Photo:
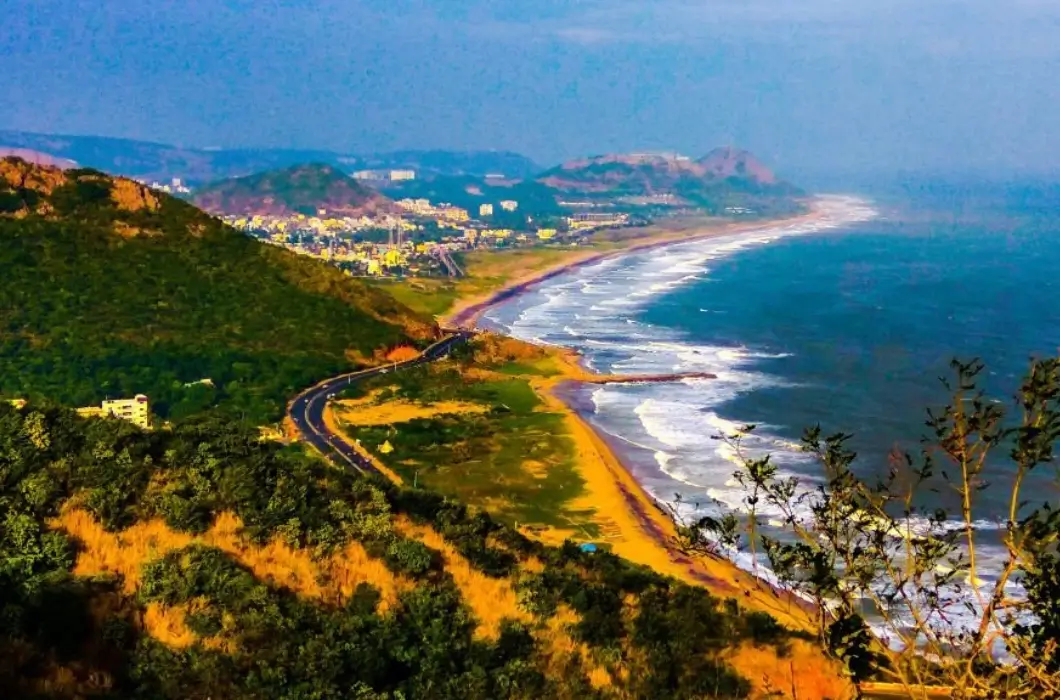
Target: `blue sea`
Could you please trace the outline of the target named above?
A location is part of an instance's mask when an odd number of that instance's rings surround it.
[[[485,321],[519,338],[578,349],[588,367],[605,373],[711,372],[718,379],[690,379],[673,383],[582,387],[570,398],[621,453],[634,476],[660,501],[672,502],[676,493],[700,514],[743,510],[744,493],[734,478],[734,454],[716,436],[748,423],[759,426],[749,447],[755,455],[768,450],[786,475],[798,475],[810,488],[820,475],[817,465],[796,447],[804,428],[818,424],[827,432],[851,432],[861,473],[884,472],[895,447],[916,451],[925,432],[926,408],[944,406],[949,395],[938,378],[951,376],[949,360],[981,358],[988,366],[981,380],[989,393],[1008,407],[1031,358],[1060,353],[1060,185],[1026,182],[999,183],[909,179],[854,196],[821,197],[822,220],[801,226],[767,226],[751,233],[682,244],[612,259],[562,275],[490,311]],[[979,502],[978,515],[984,531],[999,521],[1006,496],[1006,465],[1000,459]],[[1052,479],[1043,477],[1030,485],[1032,497],[1057,501]],[[989,579],[989,559],[980,576]]]

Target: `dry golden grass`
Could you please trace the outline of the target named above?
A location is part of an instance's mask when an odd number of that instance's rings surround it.
[[[469,402],[447,401],[424,405],[404,400],[393,400],[376,406],[362,401],[341,401],[336,412],[338,420],[348,425],[360,427],[398,424],[420,419],[432,418],[439,415],[458,414],[480,414],[488,411],[489,407]]]
[[[182,649],[192,646],[199,638],[186,626],[185,619],[187,611],[184,606],[167,606],[157,603],[149,603],[143,617],[143,627],[154,638],[160,642],[174,649]]]
[[[560,675],[569,672],[571,661],[576,661],[580,667],[588,669],[587,676],[591,685],[598,690],[614,686],[614,679],[608,670],[594,661],[591,650],[586,644],[575,641],[570,634],[570,628],[581,620],[578,614],[565,604],[560,604],[555,613],[546,623],[536,631],[535,635],[547,650],[546,667],[550,675]]]
[[[414,584],[412,580],[394,575],[380,560],[370,557],[360,543],[350,542],[343,551],[331,557],[324,565],[324,571],[332,595],[339,600],[347,600],[353,593],[359,584],[367,583],[372,585],[380,591],[380,610],[384,612],[397,604],[400,593],[413,588]]]
[[[140,523],[120,533],[109,533],[86,511],[79,509],[68,509],[58,518],[48,523],[54,528],[64,530],[84,544],[75,564],[74,573],[79,576],[90,576],[102,574],[116,574],[122,578],[124,593],[131,594],[136,591],[140,578],[140,568],[144,563],[165,555],[169,551],[186,547],[195,540],[192,536],[172,531],[160,520]]]
[[[785,658],[779,657],[773,647],[744,646],[728,659],[729,663],[751,682],[757,697],[777,697],[801,700],[805,698],[841,700],[851,700],[855,695],[853,687],[842,675],[839,667],[824,658],[820,651],[804,641],[793,640],[790,655]],[[768,694],[780,692],[778,696]]]
[[[594,689],[599,690],[613,686],[613,680],[610,673],[603,666],[594,666],[589,673],[589,679],[590,683]]]
[[[232,513],[222,513],[206,533],[197,537],[173,531],[160,520],[142,522],[117,533],[108,533],[87,511],[70,508],[50,523],[52,527],[64,530],[82,542],[84,548],[79,554],[73,573],[80,576],[114,574],[121,577],[125,594],[135,593],[140,581],[140,572],[143,565],[172,551],[197,543],[218,547],[250,570],[257,578],[289,589],[301,595],[336,604],[348,599],[361,582],[376,586],[381,595],[380,608],[385,611],[395,605],[401,592],[414,586],[410,580],[396,576],[380,561],[369,556],[360,543],[351,542],[343,550],[320,562],[315,561],[307,550],[295,549],[276,539],[264,545],[256,545],[241,535],[242,522]],[[184,610],[149,608],[145,626],[159,639],[176,647],[190,644],[183,622]]]
[[[488,577],[477,570],[439,534],[431,528],[417,525],[403,515],[395,520],[397,530],[407,537],[413,538],[440,552],[445,562],[446,570],[451,574],[465,601],[470,607],[478,622],[475,635],[481,639],[498,639],[502,620],[513,619],[529,623],[533,617],[520,608],[510,579]]]

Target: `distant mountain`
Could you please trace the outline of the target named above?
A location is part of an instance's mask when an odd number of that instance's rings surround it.
[[[4,281],[0,288],[0,398],[52,399],[70,405],[88,405],[104,398],[146,393],[161,415],[182,416],[212,408],[259,423],[280,418],[287,399],[303,386],[361,363],[378,349],[434,336],[435,325],[380,292],[322,263],[249,238],[190,205],[132,181],[89,170],[60,170],[11,158],[0,160],[0,265]]]
[[[143,141],[91,136],[53,135],[0,130],[0,148],[33,150],[55,158],[73,161],[81,165],[135,178],[164,181],[177,177],[193,184],[199,184],[307,163],[324,163],[343,170],[412,168],[422,177],[441,175],[484,175],[498,173],[511,177],[526,177],[539,170],[532,161],[520,155],[504,151],[462,152],[433,150],[423,151],[412,150],[364,155],[323,150],[233,149],[190,148]]]
[[[754,201],[779,200],[797,196],[801,191],[792,185],[782,181],[766,166],[749,152],[731,148],[718,148],[698,160],[673,154],[612,154],[571,161],[538,176],[536,181],[565,194],[589,197],[654,197],[662,195],[673,196],[675,203],[716,208]]]
[[[196,206],[212,213],[247,215],[287,215],[295,213],[315,216],[319,210],[325,210],[329,215],[354,216],[378,213],[392,209],[390,200],[329,165],[323,163],[297,166],[214,183],[198,190],[192,199]]]

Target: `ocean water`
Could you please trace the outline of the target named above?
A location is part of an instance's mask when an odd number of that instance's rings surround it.
[[[617,448],[640,483],[659,500],[671,503],[677,493],[700,514],[742,510],[744,494],[732,475],[736,467],[726,445],[713,437],[749,423],[758,425],[751,452],[770,451],[784,474],[797,475],[810,486],[820,477],[816,464],[794,448],[804,428],[818,423],[828,432],[852,432],[861,473],[886,470],[894,447],[916,450],[925,431],[926,407],[942,407],[949,395],[937,378],[949,375],[949,359],[981,357],[989,367],[982,381],[989,392],[1008,405],[1030,359],[1060,352],[1060,186],[1037,183],[966,183],[919,181],[881,187],[870,196],[822,198],[825,217],[811,225],[763,228],[755,233],[676,245],[602,262],[558,277],[488,312],[485,321],[518,338],[577,348],[590,368],[607,373],[711,372],[718,379],[580,388],[572,399]],[[1000,518],[1005,498],[1006,465],[998,463],[978,506],[981,527],[988,532]],[[1058,500],[1052,479],[1042,475],[1027,492],[1044,500]],[[990,561],[1002,553],[988,546],[981,578],[990,581]]]

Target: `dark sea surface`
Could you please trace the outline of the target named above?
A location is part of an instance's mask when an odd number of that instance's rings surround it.
[[[910,180],[874,189],[870,197],[827,199],[827,221],[803,228],[764,228],[760,233],[668,247],[575,270],[489,312],[487,320],[515,336],[579,349],[590,367],[602,372],[714,372],[719,379],[648,385],[621,385],[580,388],[575,400],[593,424],[610,437],[639,481],[659,500],[672,501],[676,493],[709,514],[741,509],[744,494],[732,476],[736,466],[725,444],[711,437],[750,422],[759,425],[751,452],[770,451],[785,472],[811,482],[820,475],[814,462],[793,448],[805,427],[820,423],[825,430],[853,433],[862,473],[884,472],[892,448],[918,449],[928,407],[942,407],[949,396],[937,378],[951,376],[950,359],[980,357],[988,366],[982,377],[985,390],[1008,407],[1031,358],[1060,353],[1060,185],[1027,182],[985,183]],[[997,460],[977,512],[983,528],[989,530],[1002,513],[1008,464]],[[1030,484],[1029,497],[1056,502],[1053,474],[1043,474]]]

